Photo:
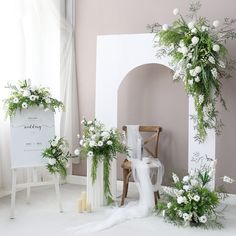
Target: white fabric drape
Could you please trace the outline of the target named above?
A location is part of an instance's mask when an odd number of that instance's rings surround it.
[[[138,141],[141,137],[139,130],[139,126],[127,126],[127,142],[129,146],[130,150],[132,169],[133,176],[139,193],[139,201],[129,203],[124,207],[113,210],[106,220],[98,222],[94,222],[76,227],[69,229],[77,235],[81,235],[85,233],[90,233],[100,231],[108,228],[128,220],[145,217],[151,214],[155,204],[154,197],[154,191],[159,190],[161,185],[164,172],[163,166],[159,160],[152,160],[149,164],[136,157],[138,153],[142,151]],[[153,178],[151,177],[156,177],[153,185]],[[153,176],[154,172],[156,174]]]
[[[29,78],[31,79],[32,84],[45,86],[50,88],[53,96],[63,101],[68,111],[62,115],[62,121],[60,126],[60,114],[56,114],[56,134],[59,135],[61,130],[62,135],[66,137],[70,142],[75,135],[71,128],[67,130],[65,127],[69,124],[77,122],[77,118],[73,120],[72,113],[77,117],[78,109],[78,101],[75,68],[74,41],[73,26],[66,21],[65,16],[61,10],[61,0],[9,0],[0,2],[0,26],[1,30],[0,47],[0,62],[2,66],[0,68],[0,100],[7,98],[7,92],[4,88],[8,81],[15,83],[19,80]],[[0,117],[0,188],[9,188],[11,182],[10,159],[10,152],[9,121],[4,121],[4,112],[1,108]],[[74,132],[78,132],[77,126]],[[25,176],[21,175],[21,179]]]

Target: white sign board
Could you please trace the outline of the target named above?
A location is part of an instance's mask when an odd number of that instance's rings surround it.
[[[55,134],[55,130],[54,113],[51,111],[46,111],[42,108],[29,108],[21,111],[17,111],[15,116],[11,118],[11,164],[12,168],[34,167],[43,166],[46,164],[42,158],[42,150],[49,146],[48,141],[53,138]]]

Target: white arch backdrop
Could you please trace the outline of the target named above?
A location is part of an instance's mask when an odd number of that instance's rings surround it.
[[[117,95],[119,87],[122,81],[129,72],[140,65],[154,63],[163,65],[171,69],[169,64],[170,60],[168,57],[158,58],[155,55],[155,49],[153,46],[154,34],[125,34],[121,35],[106,35],[97,37],[97,52],[96,75],[96,105],[95,114],[96,118],[100,120],[108,126],[113,127],[117,127]],[[195,169],[209,161],[209,158],[215,159],[215,135],[214,131],[209,131],[207,140],[204,144],[200,144],[194,141],[194,137],[195,133],[192,120],[189,118],[188,165],[188,169]],[[102,194],[98,197],[95,193],[97,188],[102,189],[102,174],[99,175],[100,180],[92,187],[90,176],[90,171],[91,163],[88,159],[88,183],[87,185],[88,197],[94,207],[104,204],[104,201]],[[114,197],[116,195],[116,184],[117,180],[116,165],[116,161],[114,161],[112,167],[111,180],[111,189]],[[189,115],[195,113],[194,104],[191,98],[189,98]],[[100,168],[100,173],[102,170],[100,166]]]

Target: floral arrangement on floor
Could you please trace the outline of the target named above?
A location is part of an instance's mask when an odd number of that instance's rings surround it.
[[[67,175],[67,170],[69,158],[72,158],[68,149],[68,145],[67,141],[63,138],[54,137],[52,140],[49,140],[50,147],[46,148],[43,152],[42,154],[42,158],[47,160],[47,165],[46,163],[47,168],[51,174],[55,174],[57,173],[61,175],[61,177],[65,178]]]
[[[163,215],[163,216],[167,221],[179,226],[198,226],[206,228],[221,228],[222,224],[218,220],[221,216],[219,212],[215,209],[219,206],[220,200],[226,196],[225,194],[214,191],[209,186],[212,179],[213,173],[215,173],[215,164],[213,161],[213,166],[207,170],[196,171],[196,172],[183,177],[182,181],[176,174],[172,175],[174,186],[173,188],[167,187],[164,188],[164,193],[163,200],[158,203],[156,207],[156,212]],[[228,183],[232,183],[235,181],[227,176],[223,176],[223,181]]]
[[[225,18],[224,22],[221,23],[217,20],[211,22],[204,17],[200,17],[196,14],[202,5],[198,2],[191,4],[189,9],[190,13],[186,19],[182,16],[177,8],[173,10],[173,14],[179,17],[170,25],[156,23],[147,27],[152,31],[156,33],[155,38],[155,46],[158,47],[157,52],[157,57],[166,56],[170,57],[174,73],[173,80],[183,80],[186,93],[193,97],[196,111],[196,115],[192,117],[195,122],[197,131],[196,140],[203,143],[207,135],[207,129],[215,129],[216,133],[219,134],[223,125],[218,116],[218,112],[216,106],[218,99],[226,109],[226,105],[221,92],[222,78],[230,78],[230,71],[234,69],[234,61],[227,58],[228,53],[225,44],[227,40],[236,38],[236,33],[233,25],[236,21],[236,19]]]
[[[50,110],[55,111],[55,109],[64,109],[63,103],[54,98],[52,98],[52,96],[48,88],[42,87],[35,87],[31,85],[31,81],[29,80],[22,80],[24,81],[19,81],[19,85],[13,85],[9,84],[6,88],[10,89],[10,93],[9,98],[4,101],[5,106],[6,110],[6,116],[10,116],[10,117],[14,116],[17,110],[27,109],[29,107],[36,106],[44,108],[45,110],[50,109]]]
[[[92,182],[94,183],[96,179],[97,175],[97,171],[98,163],[101,162],[103,163],[104,192],[108,204],[112,203],[113,199],[112,200],[112,195],[110,189],[110,183],[109,178],[111,161],[115,158],[118,153],[128,155],[128,150],[123,140],[123,136],[118,130],[113,128],[109,129],[106,128],[105,125],[95,119],[92,121],[88,121],[85,119],[81,122],[84,126],[83,135],[80,141],[80,147],[74,151],[76,155],[80,154],[80,156],[91,157],[92,159],[92,167],[91,174]]]

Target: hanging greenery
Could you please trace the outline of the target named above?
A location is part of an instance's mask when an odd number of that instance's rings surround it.
[[[6,107],[6,116],[10,116],[10,117],[14,116],[17,110],[19,109],[20,111],[26,109],[30,107],[41,107],[46,110],[50,110],[54,111],[57,109],[64,109],[64,107],[63,103],[52,97],[52,96],[48,88],[42,87],[41,86],[37,87],[31,85],[31,81],[29,80],[22,80],[24,81],[19,81],[18,85],[14,85],[8,84],[6,88],[10,89],[10,94],[8,98],[4,101],[5,109]]]
[[[92,167],[91,174],[92,182],[94,183],[97,177],[97,170],[98,164],[100,161],[103,165],[104,192],[104,194],[107,200],[108,204],[112,203],[113,199],[112,200],[112,195],[110,189],[110,184],[109,177],[110,173],[111,161],[115,158],[118,153],[128,155],[128,150],[123,140],[123,136],[118,130],[113,128],[109,129],[106,128],[105,125],[95,119],[92,121],[88,121],[85,119],[81,122],[84,126],[82,139],[80,141],[80,147],[74,151],[76,155],[80,154],[81,156],[90,157],[92,158]]]
[[[169,56],[171,60],[171,64],[174,70],[173,80],[182,80],[187,94],[193,97],[196,113],[192,117],[196,125],[197,133],[195,138],[200,142],[204,142],[207,135],[207,129],[215,129],[216,133],[219,134],[223,125],[219,118],[216,106],[218,99],[226,110],[226,105],[221,93],[222,79],[231,77],[230,71],[234,69],[234,61],[227,58],[228,52],[225,46],[227,40],[236,38],[236,34],[235,30],[232,26],[236,21],[236,19],[225,18],[224,22],[220,23],[217,19],[211,23],[207,18],[197,16],[198,11],[201,7],[200,2],[190,4],[189,13],[185,19],[180,13],[178,9],[174,9],[173,14],[179,18],[170,25],[156,23],[147,27],[155,34],[155,46],[157,49],[156,57]]]

